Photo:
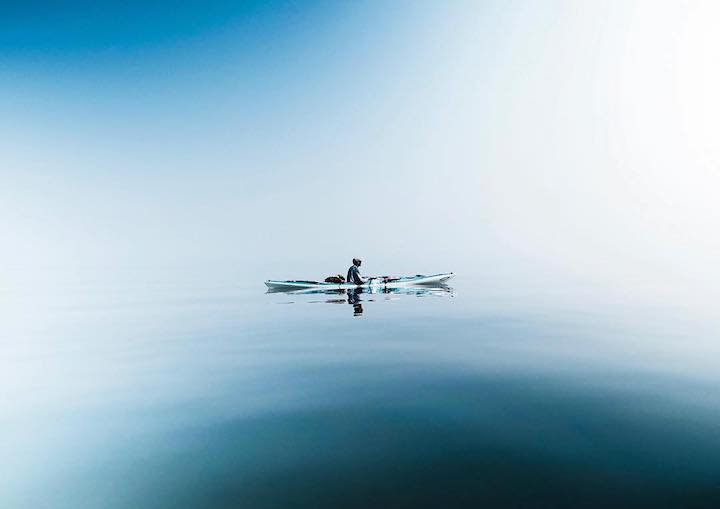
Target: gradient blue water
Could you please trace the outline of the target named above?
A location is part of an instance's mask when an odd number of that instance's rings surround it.
[[[592,506],[715,507],[720,501],[720,409],[717,322],[682,307],[629,301],[621,295],[597,295],[592,289],[524,286],[480,276],[459,276],[451,291],[359,295],[362,314],[342,295],[265,294],[263,279],[147,270],[124,271],[112,277],[90,271],[53,278],[44,276],[3,296],[0,446],[0,507],[54,508],[479,507],[588,507]]]

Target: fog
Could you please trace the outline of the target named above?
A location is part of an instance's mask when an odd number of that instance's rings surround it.
[[[267,278],[312,278],[346,270],[352,256],[362,256],[369,274],[453,271],[474,275],[618,287],[631,283],[655,292],[693,298],[713,292],[720,275],[716,262],[720,249],[720,217],[715,196],[719,187],[720,43],[716,30],[720,9],[714,2],[463,2],[446,4],[398,3],[316,9],[283,4],[271,12],[255,13],[251,29],[240,13],[232,24],[185,33],[183,27],[160,41],[135,41],[123,32],[115,40],[70,42],[56,50],[14,44],[6,25],[0,56],[0,172],[0,205],[3,270],[92,267],[107,271],[130,266],[178,266],[187,270],[231,266],[259,282]],[[43,30],[30,22],[25,30]]]

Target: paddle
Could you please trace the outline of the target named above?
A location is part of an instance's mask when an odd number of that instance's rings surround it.
[[[392,276],[369,276],[367,277],[368,281],[369,281],[377,279],[381,279],[386,283],[400,280],[401,278],[400,277]]]

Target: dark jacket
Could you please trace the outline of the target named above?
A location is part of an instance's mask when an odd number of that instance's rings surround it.
[[[353,264],[348,270],[346,279],[348,283],[353,283],[357,285],[361,285],[365,282],[360,276],[359,270],[357,266]]]

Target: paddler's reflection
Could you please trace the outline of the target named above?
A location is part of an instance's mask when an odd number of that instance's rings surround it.
[[[362,289],[347,289],[347,298],[348,304],[352,305],[354,309],[354,316],[358,316],[362,315],[363,311],[361,300],[358,294],[362,293]]]

